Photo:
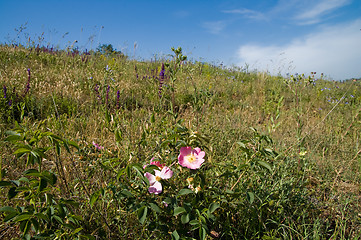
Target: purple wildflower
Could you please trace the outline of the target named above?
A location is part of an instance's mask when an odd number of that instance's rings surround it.
[[[6,92],[7,94],[7,89],[5,85],[3,86],[4,98],[7,98]]]
[[[94,88],[95,93],[96,92],[99,102],[101,103],[102,99],[101,101],[101,98],[99,90],[99,86],[97,83]]]
[[[120,92],[118,89],[117,94],[117,101],[116,102],[118,110],[120,107]]]
[[[164,63],[162,65],[161,71],[159,75],[160,79],[159,80],[159,92],[158,90],[159,98],[163,97],[162,96],[162,87],[164,83],[165,74],[165,70]]]

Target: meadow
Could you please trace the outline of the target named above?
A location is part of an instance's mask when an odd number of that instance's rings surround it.
[[[133,60],[111,48],[100,51],[80,51],[76,48],[61,50],[38,46],[4,45],[0,45],[0,170],[0,239],[275,239],[359,239],[361,235],[360,195],[361,159],[360,135],[361,123],[361,94],[360,79],[337,82],[328,80],[320,73],[295,74],[283,77],[236,67],[230,68],[214,64],[188,60],[180,48],[172,48],[169,55],[150,61]]]

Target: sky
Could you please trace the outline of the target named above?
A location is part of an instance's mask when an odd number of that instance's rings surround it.
[[[189,0],[178,1],[142,0],[82,0],[78,1],[74,0],[0,0],[0,43],[7,44],[15,42],[26,43],[29,38],[36,43],[62,48],[73,45],[81,50],[94,49],[101,44],[110,44],[130,57],[141,61],[170,56],[172,47],[182,47],[183,53],[190,60],[231,67],[238,67],[251,71],[268,72],[273,75],[303,73],[308,75],[312,72],[317,72],[316,76],[322,73],[330,80],[341,80],[361,77],[361,0]],[[45,39],[40,41],[41,36]]]

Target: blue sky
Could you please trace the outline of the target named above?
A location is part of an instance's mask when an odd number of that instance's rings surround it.
[[[190,0],[176,1],[141,0],[127,1],[103,0],[99,1],[89,0],[85,1],[67,0],[50,1],[38,0],[0,0],[0,43],[10,43],[14,40],[18,41],[16,29],[23,25],[27,27],[18,38],[25,43],[26,36],[36,41],[40,35],[44,32],[44,45],[58,46],[62,47],[71,45],[74,40],[79,41],[74,45],[82,49],[96,48],[99,44],[108,43],[129,56],[141,60],[148,60],[156,55],[160,57],[171,53],[171,47],[181,46],[190,60],[207,62],[218,65],[246,67],[250,70],[268,71],[272,74],[301,73],[307,74],[316,71],[318,75],[323,73],[331,79],[340,80],[361,76],[361,0],[237,0],[217,1],[213,0],[201,1]]]

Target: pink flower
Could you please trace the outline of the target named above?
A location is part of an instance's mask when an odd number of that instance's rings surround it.
[[[148,189],[149,193],[151,193],[158,194],[162,192],[162,185],[160,181],[163,179],[168,179],[172,177],[173,176],[173,172],[169,167],[165,166],[164,166],[161,171],[157,170],[153,170],[155,171],[155,175],[152,174],[147,172],[144,174],[147,179],[149,180],[150,186]]]
[[[150,164],[149,165],[154,165],[158,167],[160,169],[162,169],[165,165],[166,164],[162,164],[158,161],[154,161],[153,162],[154,158],[152,158]],[[148,165],[149,164],[147,164],[143,166],[143,169],[145,169]]]
[[[92,143],[95,148],[99,150],[103,150],[105,148],[99,145],[93,141]]]
[[[192,149],[192,147],[183,147],[180,149],[180,153],[178,157],[178,162],[181,166],[186,167],[190,169],[196,169],[200,168],[201,164],[206,160],[204,160],[205,152],[203,151],[201,151],[201,149],[197,147],[197,148]]]

